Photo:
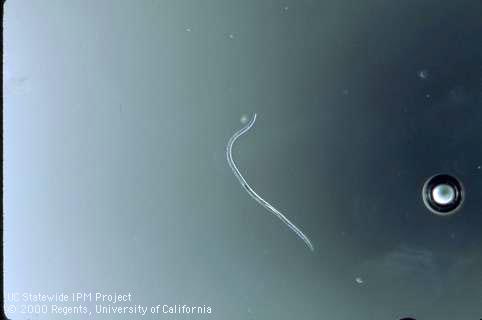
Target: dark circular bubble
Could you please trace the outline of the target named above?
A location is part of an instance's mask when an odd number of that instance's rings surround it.
[[[444,174],[440,174],[433,176],[426,181],[422,189],[422,196],[425,206],[432,212],[438,215],[442,215],[444,216],[454,214],[461,206],[464,199],[464,191],[461,182],[456,178],[450,175]]]

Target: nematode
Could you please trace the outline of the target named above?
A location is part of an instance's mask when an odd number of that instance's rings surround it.
[[[241,174],[238,169],[234,161],[232,155],[232,149],[233,145],[239,137],[246,133],[254,124],[256,120],[257,115],[255,113],[249,122],[243,127],[239,130],[234,133],[229,140],[227,145],[226,152],[227,161],[234,174],[242,186],[252,198],[277,217],[303,240],[307,246],[311,251],[314,251],[314,247],[308,237],[297,227],[283,214],[257,194],[251,186],[247,182]]]

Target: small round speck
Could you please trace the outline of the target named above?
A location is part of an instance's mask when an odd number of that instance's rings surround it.
[[[241,116],[240,120],[241,124],[245,124],[249,121],[249,117],[245,114]]]
[[[355,277],[355,282],[358,284],[363,284],[364,282],[364,281],[361,277],[357,277],[356,279]]]
[[[427,99],[431,98],[431,95],[430,94],[426,94],[425,96]]]
[[[288,11],[289,9],[289,7],[288,6],[284,6],[283,9],[283,11]]]
[[[229,39],[234,39],[235,37],[235,35],[231,33],[231,34],[228,35]]]
[[[476,167],[478,168],[476,169],[481,170],[482,168],[482,166],[480,165]]]
[[[419,78],[424,80],[428,78],[429,76],[429,71],[427,69],[423,69],[418,72],[418,74]]]
[[[455,197],[455,192],[456,192],[453,187],[447,184],[441,184],[433,188],[432,193],[433,200],[438,204],[441,205],[446,205],[454,201]]]
[[[349,90],[348,89],[344,89],[342,92],[343,95],[348,95],[349,94]]]
[[[185,30],[186,32],[190,32],[193,30],[190,28],[186,28]]]

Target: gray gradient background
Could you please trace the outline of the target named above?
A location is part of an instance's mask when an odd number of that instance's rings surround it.
[[[145,316],[154,319],[392,319],[410,315],[423,319],[479,319],[482,315],[481,231],[482,166],[482,3],[478,1],[287,1],[172,1],[7,1],[5,8],[4,114],[5,118],[5,292],[26,291],[47,293],[80,291],[133,292],[134,302],[145,305],[168,304],[212,305],[213,315]],[[234,146],[234,156],[243,174],[257,191],[307,233],[316,248],[312,254],[290,230],[250,198],[239,185],[225,161],[226,140],[241,126],[240,118],[255,112],[259,116],[254,128]],[[456,215],[445,219],[428,213],[421,200],[420,189],[426,178],[441,171],[457,175],[468,190],[464,208]],[[418,77],[419,70],[428,70],[428,79]],[[28,317],[33,319],[56,318],[49,315]],[[114,315],[96,318],[122,318]],[[12,319],[27,319],[17,314]]]

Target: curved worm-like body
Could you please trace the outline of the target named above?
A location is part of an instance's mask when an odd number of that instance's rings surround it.
[[[232,149],[233,145],[238,138],[244,134],[254,125],[257,116],[258,115],[254,114],[250,121],[242,128],[234,133],[229,140],[226,149],[226,153],[227,161],[231,169],[238,180],[242,186],[252,198],[277,217],[302,239],[310,250],[314,252],[314,248],[308,237],[297,227],[284,215],[274,207],[255,192],[253,188],[251,188],[239,171],[236,165],[233,160],[232,153]]]

